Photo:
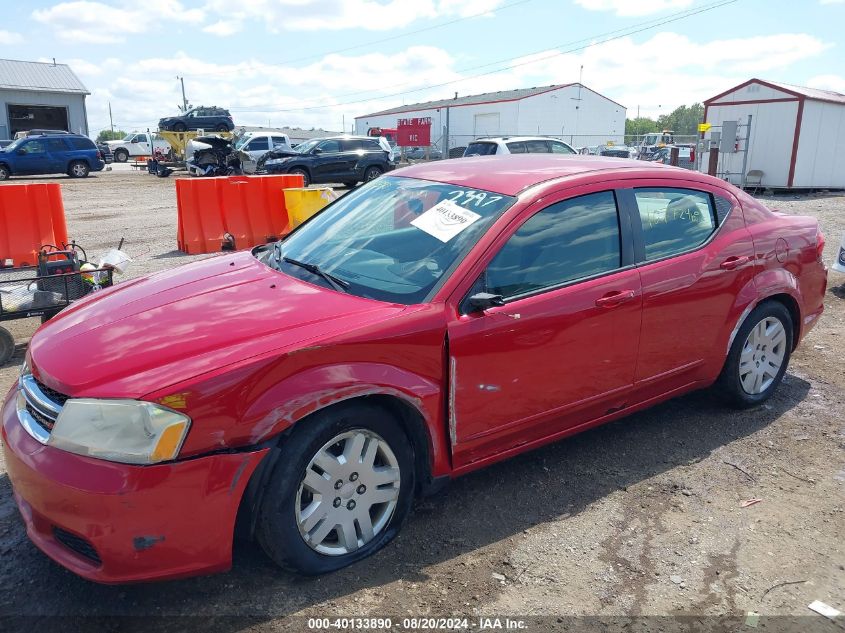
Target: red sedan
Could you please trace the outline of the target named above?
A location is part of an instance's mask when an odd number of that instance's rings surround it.
[[[413,166],[352,191],[278,243],[216,257],[118,285],[79,302],[35,333],[18,383],[9,392],[2,411],[6,466],[31,540],[49,556],[83,577],[108,584],[176,577],[228,569],[236,520],[278,564],[310,575],[337,570],[380,549],[396,535],[415,497],[454,477],[704,386],[743,408],[769,399],[785,373],[791,353],[822,313],[827,274],[821,259],[823,239],[815,219],[774,213],[746,194],[715,178],[676,168],[596,157],[529,155],[471,158]]]

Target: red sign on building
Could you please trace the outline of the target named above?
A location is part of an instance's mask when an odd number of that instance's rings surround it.
[[[421,118],[399,119],[397,126],[397,145],[401,147],[428,147],[431,143],[431,129],[432,121],[430,117],[425,117]]]

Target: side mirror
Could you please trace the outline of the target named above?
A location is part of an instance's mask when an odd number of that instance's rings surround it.
[[[501,295],[484,292],[479,292],[469,297],[468,304],[472,312],[476,312],[483,311],[491,307],[500,307],[505,305],[504,297]]]
[[[17,156],[18,155],[26,155],[26,153],[25,149],[21,148],[16,151]]]

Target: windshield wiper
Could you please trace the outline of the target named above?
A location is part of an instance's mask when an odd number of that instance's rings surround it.
[[[349,282],[341,279],[321,269],[317,264],[302,262],[284,255],[283,261],[300,267],[322,278],[330,284],[337,291],[348,293]]]

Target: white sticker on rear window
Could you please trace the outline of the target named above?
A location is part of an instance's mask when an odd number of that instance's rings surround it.
[[[459,206],[449,199],[439,202],[410,223],[416,227],[441,241],[446,243],[466,229],[473,223],[482,217],[479,214]]]

